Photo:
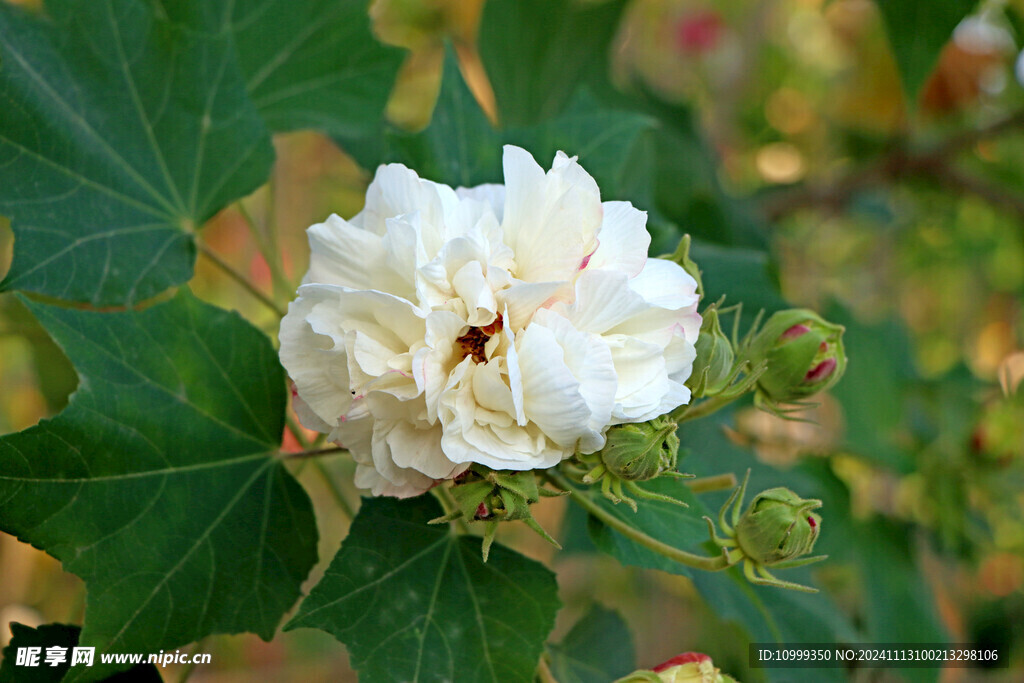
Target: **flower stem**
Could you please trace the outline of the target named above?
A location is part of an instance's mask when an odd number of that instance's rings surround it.
[[[315,458],[338,453],[347,452],[347,449],[338,446],[323,448],[313,448],[297,452],[282,452],[279,457],[282,459],[296,459]]]
[[[695,494],[699,494],[730,489],[735,487],[737,484],[736,476],[732,473],[724,473],[726,474],[715,475],[689,480],[684,482],[687,487]]]
[[[546,656],[542,656],[538,664],[537,672],[537,680],[541,683],[558,683],[557,679],[553,674],[547,662]]]
[[[345,516],[351,521],[355,518],[355,512],[345,497],[332,476],[322,462],[315,460],[313,465],[317,472],[323,480],[330,492],[332,497]]]
[[[291,288],[283,271],[283,264],[280,258],[280,252],[276,250],[262,230],[257,225],[254,219],[242,201],[238,201],[235,206],[247,225],[253,237],[259,252],[270,269],[275,295],[282,293],[289,293]]]
[[[572,499],[586,511],[606,525],[634,542],[667,558],[689,567],[707,571],[718,571],[729,567],[724,556],[711,557],[693,554],[679,549],[657,540],[612,515],[582,492],[572,487],[569,481],[562,474],[549,470],[546,475],[551,482],[563,490],[570,492]]]
[[[196,246],[199,252],[205,256],[215,265],[279,317],[284,317],[285,313],[273,300],[261,291],[241,273],[223,259],[202,242],[196,241]]]
[[[450,493],[446,490],[443,485],[434,486],[430,491],[433,496],[438,500],[446,514],[450,514],[459,508],[456,504]],[[462,533],[467,535],[470,533],[469,528],[466,522],[461,516],[452,521],[454,521]]]
[[[675,422],[680,423],[700,418],[705,417],[716,412],[738,398],[739,396],[724,397],[723,395],[718,395],[703,401],[697,404],[689,404],[678,408],[670,413],[670,416]]]

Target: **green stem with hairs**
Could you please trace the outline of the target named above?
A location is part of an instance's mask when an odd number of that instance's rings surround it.
[[[739,398],[739,395],[726,397],[720,394],[696,404],[688,404],[677,408],[669,414],[671,419],[678,423],[682,423],[688,421],[705,417],[716,412]]]
[[[657,540],[624,522],[607,511],[583,493],[573,487],[562,474],[552,471],[547,471],[546,476],[550,482],[561,489],[571,493],[571,498],[586,511],[606,525],[634,542],[669,559],[689,567],[706,571],[718,571],[728,568],[730,565],[724,556],[708,557],[687,552]]]
[[[738,484],[734,473],[726,473],[724,474],[716,475],[698,478],[690,480],[684,482],[693,494],[699,494],[732,489]]]

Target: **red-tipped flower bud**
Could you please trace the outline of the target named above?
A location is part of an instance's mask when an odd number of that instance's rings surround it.
[[[803,499],[787,488],[779,487],[764,491],[756,496],[740,520],[735,529],[736,540],[745,555],[760,564],[767,566],[801,557],[811,552],[820,532],[821,517],[810,511],[821,506],[821,501],[814,499]]]
[[[676,656],[649,670],[643,670],[637,671],[624,678],[620,679],[614,683],[736,683],[735,679],[727,675],[722,674],[714,665],[711,658],[705,654],[694,652],[688,652]]]
[[[758,395],[761,400],[773,403],[789,403],[803,399],[833,386],[844,373],[847,361],[842,342],[843,326],[829,323],[812,311],[804,309],[792,309],[775,313],[742,352],[741,358],[755,364],[767,362],[767,370],[758,378]]]

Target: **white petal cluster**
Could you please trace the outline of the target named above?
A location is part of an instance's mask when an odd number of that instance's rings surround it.
[[[507,145],[503,158],[505,184],[456,189],[425,180],[401,164],[381,165],[368,191],[364,210],[348,222],[335,215],[308,229],[312,263],[280,329],[280,359],[293,380],[296,410],[304,425],[349,448],[357,462],[356,484],[378,495],[412,496],[479,463],[499,470],[549,468],[578,451],[588,453],[602,448],[609,425],[649,420],[689,401],[690,391],[682,384],[690,375],[700,323],[695,281],[674,262],[647,258],[646,214],[626,202],[602,202],[595,180],[561,151],[546,173],[525,150]]]

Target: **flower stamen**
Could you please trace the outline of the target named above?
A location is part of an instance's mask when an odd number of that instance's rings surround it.
[[[502,315],[499,313],[493,322],[485,326],[479,327],[471,327],[466,333],[455,340],[462,352],[462,358],[472,356],[473,360],[478,363],[486,362],[485,346],[492,336],[502,330],[503,324]]]

